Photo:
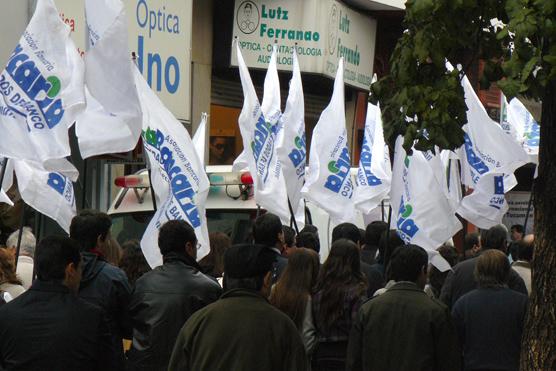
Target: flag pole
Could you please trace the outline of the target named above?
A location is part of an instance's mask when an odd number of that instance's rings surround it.
[[[24,202],[22,207],[20,223],[18,234],[18,239],[16,247],[15,266],[17,268],[18,261],[20,253],[21,242],[22,238],[23,229],[25,221],[25,213],[26,205]]]
[[[299,234],[299,231],[292,205],[291,204],[289,197],[288,198],[288,205],[291,216],[291,221],[293,222],[294,228],[296,232],[296,234]]]
[[[533,197],[534,184],[534,180],[533,178],[530,191],[530,195],[528,203],[528,205],[526,213],[523,227],[524,231],[524,233],[526,233],[526,229],[529,218],[529,216],[531,209]]]

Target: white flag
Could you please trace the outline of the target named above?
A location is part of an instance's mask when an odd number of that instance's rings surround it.
[[[4,173],[4,177],[0,186],[0,203],[6,203],[11,206],[13,206],[13,203],[6,193],[10,189],[13,184],[13,160],[8,160],[6,164],[6,169]],[[1,175],[4,165],[4,158],[0,157],[0,173]]]
[[[289,93],[284,112],[280,120],[278,141],[276,150],[282,166],[282,170],[286,184],[287,194],[293,209],[297,211],[304,206],[301,196],[301,192],[305,179],[306,155],[306,141],[304,115],[304,98],[299,64],[296,51],[294,49],[293,56],[293,73],[289,89]],[[301,219],[297,222],[304,222],[304,213],[301,213]]]
[[[334,84],[334,90],[329,104],[322,113],[313,131],[310,150],[309,165],[306,177],[306,182],[302,190],[302,195],[308,200],[312,201],[329,214],[333,224],[354,221],[354,206],[352,198],[354,186],[351,179],[350,170],[351,163],[347,141],[347,134],[345,122],[345,113],[343,69],[344,65],[343,58],[340,58]]]
[[[72,125],[77,114],[84,108],[83,73],[83,63],[74,44],[70,38],[70,29],[61,19],[52,0],[39,0],[35,12],[21,39],[9,59],[6,67],[0,76],[0,125],[2,132],[0,139],[0,155],[12,158],[36,161],[44,164],[46,160],[62,158],[71,155],[68,137],[68,128]]]
[[[482,228],[489,228],[500,223],[507,207],[505,198],[500,196],[499,191],[506,193],[517,184],[513,172],[528,161],[528,157],[523,148],[496,123],[488,115],[473,89],[468,79],[464,77],[462,81],[467,107],[467,124],[463,126],[465,143],[459,150],[462,168],[462,179],[465,185],[474,188],[473,195],[464,197],[457,212],[471,222]],[[480,180],[488,174],[488,180]]]
[[[429,257],[437,256],[436,249],[449,239],[462,227],[451,206],[442,185],[438,181],[435,171],[442,166],[439,156],[434,156],[431,151],[423,152],[413,149],[412,155],[408,156],[403,148],[403,137],[399,136],[396,141],[395,154],[392,179],[391,200],[392,209],[391,228],[396,229],[400,237],[407,243],[419,245],[429,252]]]
[[[518,98],[513,98],[508,104],[505,97],[503,95],[504,105],[507,111],[507,125],[511,128],[510,131],[514,136],[517,141],[527,153],[529,157],[529,162],[538,163],[538,158],[540,139],[540,126],[523,104]]]
[[[356,179],[356,185],[354,193],[354,203],[356,208],[360,210],[363,214],[368,214],[379,205],[381,201],[385,199],[389,193],[392,173],[389,154],[389,150],[384,140],[381,112],[380,107],[369,103],[367,113],[358,171]]]
[[[276,68],[276,49],[274,49],[268,69],[264,85],[264,98],[262,108],[260,105],[246,65],[241,54],[239,43],[237,43],[237,59],[244,96],[244,104],[238,121],[243,141],[245,155],[240,155],[233,164],[237,165],[238,159],[248,160],[248,167],[254,179],[255,199],[258,204],[266,210],[279,216],[284,224],[289,224],[290,216],[287,202],[286,189],[280,162],[276,153],[275,143],[278,127],[277,123],[280,117],[280,93],[278,76]]]
[[[122,0],[86,0],[85,5],[90,48],[85,57],[85,73],[87,108],[77,119],[76,126],[76,132],[82,157],[86,158],[101,154],[126,152],[135,148],[141,133],[141,110],[132,72],[135,67],[129,54],[126,16]]]
[[[36,210],[56,221],[65,231],[69,233],[69,229],[72,218],[76,215],[76,206],[74,190],[72,181],[73,180],[59,172],[46,171],[41,164],[32,161],[14,160],[14,166],[18,184],[19,191],[24,202]],[[76,168],[64,159],[60,159],[55,166],[59,166],[61,169]]]
[[[205,161],[204,162],[206,142],[207,119],[207,115],[204,111],[201,115],[201,121],[196,131],[192,140],[194,146],[201,163],[204,167]]]
[[[135,69],[135,79],[143,113],[143,140],[145,149],[151,169],[151,185],[155,193],[157,210],[146,230],[141,241],[142,250],[148,263],[153,268],[162,264],[162,258],[157,241],[159,228],[168,220],[186,220],[194,229],[200,248],[197,254],[197,260],[202,258],[210,251],[205,209],[205,204],[209,189],[209,181],[191,140],[189,134],[185,128],[162,103],[148,85],[139,71]]]

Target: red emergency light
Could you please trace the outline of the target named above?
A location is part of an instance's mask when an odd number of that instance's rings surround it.
[[[122,176],[116,177],[114,182],[116,186],[124,188],[148,188],[150,185],[147,175],[128,175],[126,176]]]

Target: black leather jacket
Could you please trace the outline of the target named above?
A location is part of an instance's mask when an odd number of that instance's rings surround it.
[[[137,280],[132,296],[129,311],[133,326],[133,344],[128,354],[128,370],[166,370],[178,333],[188,318],[197,310],[217,300],[223,291],[217,282],[200,272],[200,268],[194,260],[185,254],[169,253],[164,258],[164,264],[145,274]]]

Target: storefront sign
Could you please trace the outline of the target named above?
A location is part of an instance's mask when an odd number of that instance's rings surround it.
[[[191,118],[190,102],[191,90],[190,78],[191,60],[191,28],[192,0],[173,1],[167,0],[123,0],[128,20],[129,49],[137,54],[137,64],[143,75],[149,84],[166,106],[178,119],[190,122]],[[72,37],[82,55],[86,49],[86,33],[84,0],[55,0],[60,16],[73,32]]]
[[[510,231],[511,225],[523,225],[525,221],[527,213],[530,197],[530,192],[511,191],[506,194],[506,198],[509,208],[503,219],[503,223]],[[526,229],[526,235],[534,232],[534,209],[531,203]]]
[[[345,61],[344,81],[348,84],[361,89],[368,90],[372,80],[376,32],[376,21],[353,10],[336,0],[236,0],[235,5],[233,34],[240,44],[245,61],[249,67],[265,69],[269,62],[273,44],[276,42],[279,46],[278,69],[291,71],[293,61],[291,56],[293,49],[297,46],[301,71],[326,75],[332,78],[335,76],[339,58],[343,56]],[[237,65],[236,55],[232,52],[232,65]]]

